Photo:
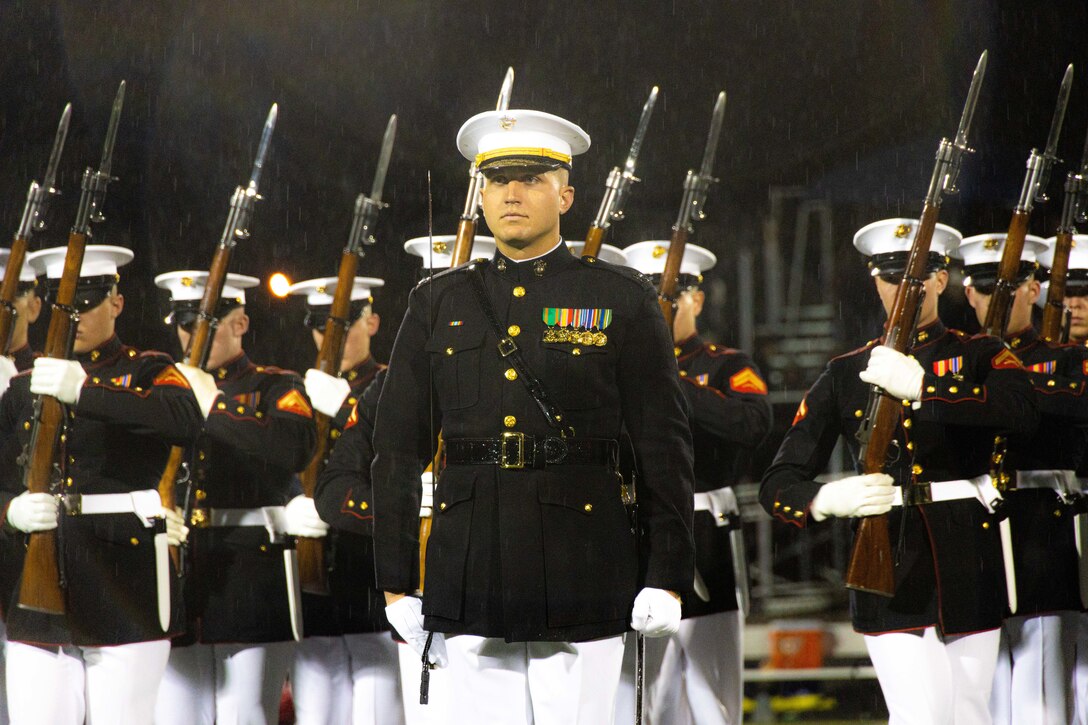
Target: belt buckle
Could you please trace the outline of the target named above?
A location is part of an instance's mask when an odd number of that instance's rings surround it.
[[[67,515],[72,516],[79,516],[81,513],[81,494],[63,494],[57,497],[64,506]]]
[[[905,505],[914,506],[929,504],[933,503],[931,483],[920,483],[912,484],[908,483],[905,487],[908,500],[904,501]]]
[[[500,447],[499,464],[502,469],[523,469],[525,466],[525,434],[520,432],[508,432],[503,433],[500,440]],[[516,441],[516,458],[512,461],[508,446],[511,441]]]

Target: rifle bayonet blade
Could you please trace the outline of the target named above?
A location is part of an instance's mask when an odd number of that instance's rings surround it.
[[[261,175],[278,115],[278,103],[273,103],[268,114],[264,125],[249,184],[246,192],[251,195],[257,195]]]
[[[988,50],[984,50],[981,54],[972,77],[971,83],[956,135],[955,144],[961,148],[967,148],[967,137],[972,123],[988,61]]]
[[[68,131],[71,113],[71,103],[67,103],[65,107],[59,124],[43,181],[43,188],[47,193],[54,189],[56,174]]]
[[[1066,70],[1060,87],[1059,94],[1044,154],[1048,158],[1055,158],[1059,138],[1070,94],[1073,75],[1073,64],[1069,64]]]
[[[123,106],[126,86],[126,81],[122,80],[119,85],[112,108],[111,116],[103,149],[103,153],[98,172],[105,176],[110,176],[112,165],[112,156],[118,130],[120,117]]]
[[[397,117],[394,113],[389,119],[384,137],[370,197],[376,203],[381,203],[383,189],[394,142],[397,124]]]
[[[723,122],[726,99],[726,93],[723,89],[719,94],[713,109],[712,119],[699,175],[705,179],[711,178],[713,164]]]
[[[633,175],[636,165],[637,158],[648,128],[649,123],[657,98],[659,91],[658,86],[654,86],[651,91],[647,100],[644,105],[637,129],[631,145],[629,154],[625,163],[624,170],[627,176]]]
[[[514,68],[508,67],[497,101],[496,110],[508,110],[512,92],[512,86],[514,79]]]

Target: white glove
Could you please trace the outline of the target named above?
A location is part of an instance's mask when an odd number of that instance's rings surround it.
[[[81,390],[87,375],[78,361],[45,357],[35,359],[31,378],[30,389],[32,393],[51,396],[65,404],[74,404],[78,402]]]
[[[305,389],[314,409],[329,417],[335,417],[350,392],[350,384],[345,380],[312,368],[306,371],[304,378]]]
[[[14,362],[11,358],[4,356],[0,356],[0,396],[8,389],[11,379],[19,373]]]
[[[7,522],[14,528],[27,533],[31,533],[51,530],[58,527],[58,499],[51,494],[23,492],[10,502],[7,513]]]
[[[285,508],[285,514],[287,533],[291,535],[312,538],[321,538],[327,535],[330,526],[319,517],[313,499],[304,495],[298,495],[288,502]]]
[[[924,373],[922,366],[913,358],[907,356],[889,347],[881,345],[872,349],[867,368],[858,375],[862,381],[878,386],[896,398],[914,401],[921,399],[922,386]]]
[[[421,600],[415,597],[406,596],[385,607],[386,616],[390,624],[412,649],[422,657],[429,633],[424,627]],[[443,633],[434,632],[428,652],[428,661],[438,668],[446,667],[448,660]]]
[[[649,637],[659,637],[672,635],[678,631],[681,619],[681,603],[675,596],[666,590],[646,587],[642,589],[634,599],[631,621],[631,628]]]
[[[821,521],[828,517],[861,517],[882,514],[890,510],[894,499],[893,477],[883,473],[875,473],[849,477],[823,484],[812,501],[811,510],[814,520]]]
[[[170,546],[179,546],[187,541],[189,530],[185,524],[180,508],[175,510],[163,507],[162,513],[166,526],[167,541]]]
[[[217,399],[221,394],[212,376],[198,367],[183,363],[176,363],[176,367],[186,379],[192,389],[205,420],[207,419]]]

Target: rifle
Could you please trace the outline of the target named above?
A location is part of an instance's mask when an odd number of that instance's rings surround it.
[[[52,307],[44,355],[52,358],[69,359],[80,317],[73,306],[87,241],[91,234],[91,224],[105,220],[101,211],[108,185],[115,178],[111,175],[112,159],[125,93],[125,81],[121,81],[114,101],[98,170],[88,166],[82,176],[80,201],[75,222],[70,232],[64,266]],[[29,534],[21,583],[18,607],[62,616],[66,611],[63,588],[64,584],[58,558],[57,533],[57,529]],[[60,486],[55,459],[57,442],[66,417],[63,404],[54,397],[39,394],[34,403],[34,415],[28,447],[24,455],[24,482],[30,493],[58,493]]]
[[[1042,337],[1049,342],[1064,342],[1063,337],[1067,333],[1064,302],[1069,258],[1072,247],[1076,223],[1086,221],[1088,217],[1088,134],[1085,143],[1079,168],[1068,172],[1064,188],[1063,207],[1058,227],[1055,248],[1049,276],[1049,285],[1042,322]]]
[[[1027,161],[1027,168],[1018,202],[1015,208],[1006,237],[995,288],[990,300],[984,325],[982,331],[999,339],[1004,339],[1019,274],[1022,253],[1031,213],[1035,201],[1044,202],[1048,199],[1046,191],[1052,165],[1056,160],[1056,149],[1070,93],[1074,66],[1070,64],[1065,71],[1046,146],[1043,154],[1032,148]]]
[[[348,240],[341,254],[335,291],[321,346],[313,368],[333,376],[339,375],[347,330],[351,323],[350,318],[351,297],[359,260],[366,254],[362,246],[374,244],[373,232],[380,210],[386,206],[382,201],[382,194],[396,131],[397,116],[391,115],[388,122],[370,196],[360,193],[356,198],[352,225]],[[324,540],[299,536],[296,545],[302,591],[322,595],[329,595],[327,573],[324,560]],[[331,418],[315,410],[314,415],[317,431],[317,449],[315,455],[300,476],[304,495],[313,498],[318,480],[327,462]]]
[[[32,181],[29,188],[21,222],[15,234],[0,290],[0,352],[6,355],[9,351],[17,314],[14,304],[18,291],[20,277],[32,233],[45,230],[48,208],[54,196],[60,193],[54,186],[57,169],[67,135],[71,112],[71,104],[67,103],[60,120],[42,184]]]
[[[459,221],[454,245],[452,266],[458,266],[465,263],[469,260],[475,238],[483,177],[477,168],[475,162],[470,162],[469,173],[470,180],[464,209]],[[514,71],[512,67],[508,67],[500,92],[496,106],[496,110],[505,110],[509,108],[510,99],[514,77]]]
[[[227,219],[213,257],[200,306],[188,348],[183,355],[183,362],[203,368],[206,364],[217,324],[216,312],[226,277],[231,254],[238,241],[244,241],[250,237],[249,227],[256,201],[262,198],[258,192],[258,186],[278,114],[278,105],[273,103],[266,119],[248,186],[237,186],[232,195]],[[176,486],[185,451],[184,447],[173,445],[157,487],[163,507],[173,510],[176,506]],[[177,571],[181,574],[180,557],[176,547],[171,547],[171,556]]]
[[[721,90],[714,106],[710,128],[700,170],[689,169],[683,185],[684,192],[678,217],[673,227],[670,243],[659,287],[659,301],[667,326],[672,330],[679,273],[686,243],[694,230],[693,221],[706,219],[705,207],[706,197],[710,184],[717,181],[711,173],[724,115],[726,92]]]
[[[987,64],[988,52],[983,50],[976,67],[954,141],[941,140],[918,228],[909,254],[904,276],[898,287],[889,318],[885,344],[900,352],[907,352],[911,346],[924,292],[925,269],[942,199],[942,193],[952,194],[958,191],[956,184],[964,153],[974,151],[967,146],[967,138]],[[894,595],[895,585],[887,514],[860,518],[846,575],[846,588],[889,596]],[[861,447],[859,454],[865,474],[882,472],[900,419],[902,403],[875,386],[871,386],[867,414],[857,434]]]
[[[618,165],[612,169],[606,181],[605,193],[597,215],[587,232],[581,256],[597,256],[603,243],[604,236],[612,221],[618,221],[624,218],[623,205],[631,183],[639,180],[634,174],[637,157],[646,133],[658,93],[658,87],[654,86],[645,102],[637,129],[626,161],[622,170]]]

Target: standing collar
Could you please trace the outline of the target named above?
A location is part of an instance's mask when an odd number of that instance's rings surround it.
[[[704,347],[703,339],[696,333],[683,340],[675,344],[674,348],[674,352],[677,358],[682,358],[690,355],[700,350]]]
[[[528,280],[550,276],[571,266],[578,264],[578,260],[569,250],[561,239],[559,244],[547,253],[531,260],[513,260],[496,249],[490,267],[501,276],[514,282],[523,282]]]
[[[114,334],[110,338],[94,349],[76,355],[76,359],[84,366],[96,366],[111,361],[120,355],[123,346],[118,337]]]
[[[214,369],[209,369],[208,372],[213,375],[217,382],[228,380],[232,380],[240,376],[253,366],[244,351],[233,359]]]
[[[1014,334],[1006,335],[1006,340],[1010,348],[1014,351],[1021,350],[1035,344],[1038,340],[1038,334],[1034,327],[1030,325],[1028,327]]]
[[[341,377],[345,379],[353,386],[373,376],[380,366],[372,356],[368,356],[367,358],[344,372]]]

